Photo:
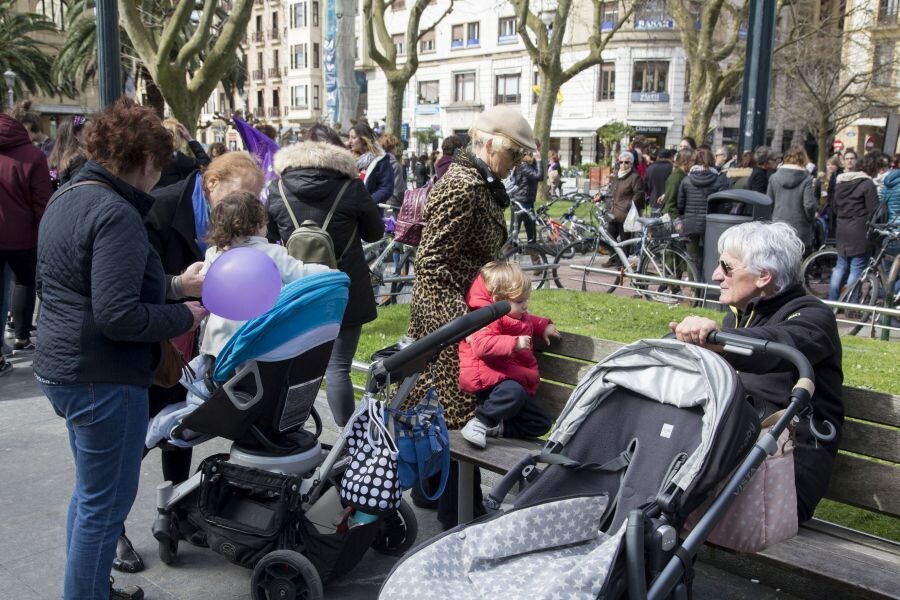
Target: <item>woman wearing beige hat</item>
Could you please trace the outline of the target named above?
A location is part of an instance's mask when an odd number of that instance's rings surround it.
[[[471,140],[467,149],[457,151],[447,172],[431,189],[425,211],[426,224],[416,255],[415,266],[416,280],[413,288],[408,335],[418,339],[467,312],[465,295],[483,265],[495,259],[508,234],[503,213],[510,203],[502,181],[525,155],[537,149],[532,129],[519,111],[500,106],[488,109],[478,116],[469,132]],[[432,376],[450,429],[461,429],[473,416],[476,405],[475,396],[460,391],[458,354],[455,346],[443,351],[432,366]],[[439,502],[438,518],[446,529],[456,525],[456,481],[458,472],[454,463],[449,482]],[[481,505],[476,469],[476,505]],[[414,405],[424,392],[424,386],[410,401]]]

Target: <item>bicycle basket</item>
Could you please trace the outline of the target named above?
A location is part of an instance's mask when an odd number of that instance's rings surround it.
[[[647,226],[647,237],[651,239],[669,239],[674,233],[674,223],[670,221],[662,222]]]

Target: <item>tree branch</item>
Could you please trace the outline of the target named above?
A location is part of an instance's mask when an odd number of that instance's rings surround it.
[[[205,0],[202,13],[199,22],[190,39],[178,52],[175,64],[176,68],[181,69],[185,69],[189,60],[198,54],[206,46],[209,39],[212,28],[213,19],[216,13],[217,0]]]
[[[189,22],[194,6],[194,0],[178,0],[176,6],[175,11],[167,21],[160,37],[160,42],[155,61],[158,71],[167,65],[171,65],[170,55],[178,39],[179,34]]]
[[[139,12],[135,4],[129,0],[118,0],[118,6],[120,19],[125,30],[135,49],[141,57],[154,57],[157,53],[157,49],[156,45],[148,33],[141,20]],[[157,72],[154,61],[145,61],[145,64],[152,77],[155,79]]]
[[[540,56],[540,52],[538,48],[531,39],[528,32],[528,26],[531,26],[538,19],[529,11],[528,0],[510,0],[515,9],[517,26],[516,30],[523,42],[533,62],[538,63]]]
[[[216,86],[226,75],[232,66],[235,59],[235,52],[246,29],[246,24],[249,20],[254,0],[234,0],[232,11],[223,24],[221,33],[212,47],[205,56],[201,68],[194,72],[187,86],[188,90],[205,98],[209,95]]]
[[[562,71],[562,82],[568,81],[581,72],[592,66],[602,63],[602,53],[614,34],[618,32],[632,15],[634,10],[635,3],[631,3],[630,7],[626,10],[622,17],[618,19],[615,27],[603,37],[601,30],[602,20],[602,14],[598,7],[594,12],[594,32],[589,39],[590,46],[590,50],[589,54],[566,69]]]

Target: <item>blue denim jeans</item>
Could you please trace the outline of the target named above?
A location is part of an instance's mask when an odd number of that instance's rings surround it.
[[[76,471],[75,484],[68,509],[66,537],[67,551],[64,586],[64,600],[107,600],[109,591],[109,578],[117,541],[137,493],[142,455],[148,422],[148,392],[144,387],[116,384],[56,384],[39,380],[40,386],[59,416],[65,418]]]
[[[361,333],[362,326],[341,327],[338,337],[334,343],[329,362],[326,371],[326,395],[334,420],[338,426],[343,427],[352,415],[355,407],[355,401],[350,374],[352,361],[357,348]]]
[[[838,255],[836,265],[831,276],[829,288],[828,300],[838,300],[841,291],[843,280],[847,276],[848,264],[849,262],[849,277],[847,281],[848,287],[855,283],[868,263],[869,257],[869,253],[850,257]]]

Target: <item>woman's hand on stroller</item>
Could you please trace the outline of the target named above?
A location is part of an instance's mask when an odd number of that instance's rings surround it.
[[[707,318],[693,315],[685,318],[680,323],[674,322],[670,322],[669,326],[677,339],[682,342],[700,346],[716,352],[723,352],[722,346],[706,343],[708,335],[712,332],[718,330],[718,324],[714,320]]]

